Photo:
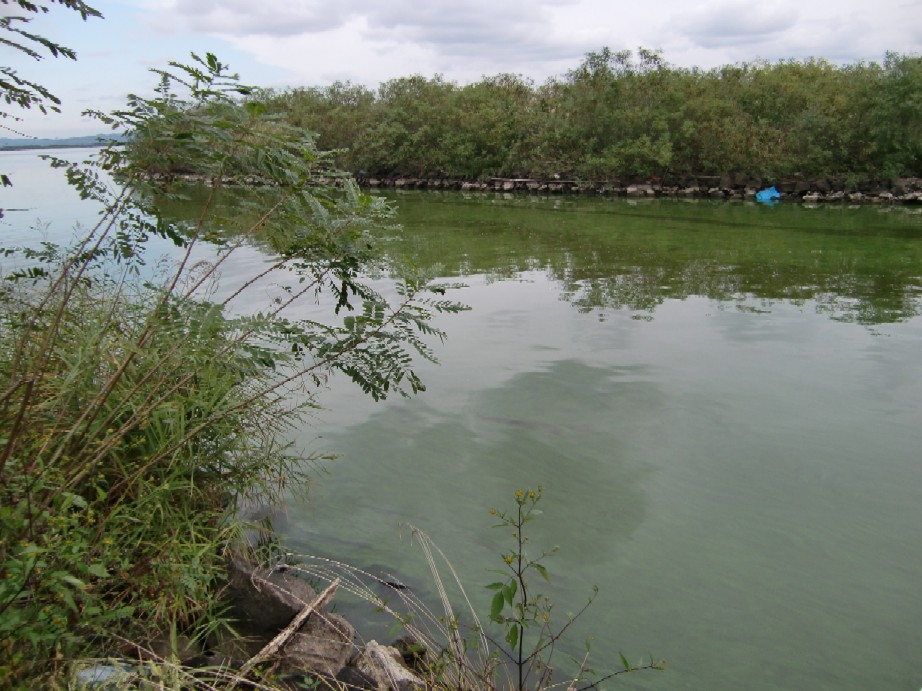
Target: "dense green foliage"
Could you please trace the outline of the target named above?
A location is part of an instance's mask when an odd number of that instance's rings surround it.
[[[442,334],[427,323],[432,312],[460,309],[453,303],[421,295],[429,287],[418,273],[396,282],[392,302],[362,281],[369,270],[396,269],[382,264],[370,231],[390,214],[387,205],[359,194],[351,183],[338,190],[318,185],[315,172],[328,170],[306,131],[272,121],[255,102],[241,105],[233,97],[246,92],[212,55],[161,73],[161,88],[154,99],[132,97],[128,109],[103,118],[111,125],[131,132],[131,147],[108,146],[89,166],[56,161],[83,195],[102,204],[101,220],[73,247],[8,248],[0,314],[0,687],[52,684],[74,656],[124,652],[127,641],[141,642],[177,630],[204,636],[220,622],[213,605],[229,546],[242,527],[235,508],[242,502],[270,502],[301,485],[306,465],[302,452],[285,444],[285,431],[302,420],[328,376],[340,370],[374,398],[416,392],[423,386],[413,370],[415,356],[433,358],[423,336]],[[173,223],[158,211],[163,202],[189,193],[157,173],[175,166],[206,172],[215,184],[199,190],[196,222]],[[268,186],[267,192],[243,206],[223,203],[221,180],[243,167]],[[274,258],[227,282],[219,280],[222,267],[254,241]],[[146,244],[155,235],[177,244],[174,263],[152,269],[144,264]],[[242,298],[258,284],[257,307]]]
[[[748,63],[706,70],[671,67],[658,52],[647,50],[613,52],[607,48],[588,54],[580,65],[562,77],[537,85],[516,75],[502,74],[463,87],[438,77],[413,76],[388,81],[374,91],[349,83],[270,94],[269,107],[288,121],[317,133],[319,147],[342,150],[335,159],[343,169],[375,175],[439,175],[472,178],[558,175],[601,181],[619,178],[679,178],[683,176],[736,174],[767,178],[795,175],[875,178],[922,173],[922,58],[889,53],[884,63],[838,66],[820,59]]]

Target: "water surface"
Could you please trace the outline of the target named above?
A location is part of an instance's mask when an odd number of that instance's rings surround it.
[[[486,612],[489,583],[509,537],[490,529],[489,507],[508,507],[515,487],[543,484],[545,514],[532,525],[534,547],[558,545],[548,589],[562,614],[579,608],[596,583],[602,593],[574,633],[575,653],[591,632],[596,665],[649,652],[670,659],[667,672],[618,678],[615,688],[714,689],[833,689],[912,688],[922,685],[919,576],[922,565],[919,441],[922,418],[922,319],[922,222],[913,209],[784,206],[607,200],[408,194],[396,196],[405,232],[389,249],[403,260],[442,264],[444,275],[468,284],[457,296],[474,309],[441,321],[450,334],[437,366],[422,368],[428,391],[416,399],[374,405],[337,386],[325,400],[330,409],[301,441],[342,455],[318,481],[309,504],[291,506],[286,530],[296,550],[333,554],[362,565],[386,564],[424,594],[432,592],[419,551],[398,526],[405,521],[424,529],[445,551]]]
[[[318,477],[308,502],[290,504],[284,530],[293,550],[388,568],[426,598],[434,593],[422,556],[400,525],[408,522],[425,530],[448,555],[485,616],[489,593],[483,589],[511,538],[491,528],[490,507],[509,508],[516,487],[544,485],[544,515],[530,525],[534,548],[561,546],[547,564],[558,615],[580,608],[596,583],[601,594],[569,639],[578,654],[586,635],[594,634],[593,661],[602,670],[622,651],[632,659],[649,652],[669,660],[667,672],[618,677],[612,688],[699,689],[918,689],[922,684],[921,542],[922,336],[922,218],[916,208],[764,206],[729,203],[408,193],[394,196],[404,231],[388,234],[387,249],[396,263],[440,264],[442,276],[467,284],[453,296],[471,306],[471,311],[436,320],[450,335],[437,352],[442,364],[419,366],[429,390],[414,399],[373,403],[347,382],[335,382],[322,399],[326,409],[294,439],[303,449],[340,454]],[[89,225],[96,216],[30,153],[2,154],[17,187],[0,192],[4,245],[70,237],[74,219]],[[345,597],[339,607],[362,624],[365,636],[387,637],[387,625],[366,621]],[[233,274],[263,259],[254,247],[226,269]]]

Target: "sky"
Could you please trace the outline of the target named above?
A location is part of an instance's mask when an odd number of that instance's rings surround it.
[[[883,61],[886,51],[922,54],[922,0],[753,0],[661,0],[651,5],[633,0],[204,0],[86,0],[105,16],[83,22],[78,15],[57,5],[33,21],[28,29],[77,50],[78,61],[50,57],[36,62],[1,44],[2,62],[24,77],[48,86],[64,103],[62,114],[42,116],[38,111],[12,111],[21,121],[0,120],[0,124],[35,137],[61,137],[105,132],[98,122],[80,115],[86,109],[109,111],[123,106],[128,93],[150,94],[157,81],[148,69],[165,67],[170,60],[186,61],[191,50],[201,55],[211,51],[247,84],[277,88],[326,85],[340,79],[374,88],[386,80],[415,74],[436,75],[463,85],[499,73],[520,74],[540,83],[576,67],[588,51],[647,48],[660,50],[671,66],[708,68],[758,60],[822,58],[838,64]],[[16,14],[16,4],[1,0],[0,15]],[[0,138],[16,136],[0,128]]]

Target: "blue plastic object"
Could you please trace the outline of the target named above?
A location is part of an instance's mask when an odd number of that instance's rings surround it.
[[[770,202],[779,200],[781,196],[780,192],[773,186],[762,190],[756,193],[756,201],[763,202]]]

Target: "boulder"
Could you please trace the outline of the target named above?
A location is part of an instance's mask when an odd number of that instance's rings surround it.
[[[358,689],[364,691],[377,691],[377,684],[375,679],[353,666],[349,665],[344,667],[340,671],[335,677],[336,681],[341,683],[348,689]]]
[[[317,594],[306,581],[287,571],[256,566],[242,555],[234,554],[228,565],[228,583],[224,599],[230,605],[232,615],[248,629],[273,635],[284,629],[305,606],[316,598]]]
[[[351,624],[338,614],[315,614],[310,616],[306,624],[285,643],[280,652],[282,670],[288,671],[301,671],[306,670],[331,676],[335,676],[343,669],[353,653],[353,642],[355,631]]]
[[[654,196],[655,193],[652,186],[648,184],[634,184],[628,186],[626,190],[627,196],[632,197]]]
[[[425,688],[425,682],[404,666],[401,654],[396,648],[389,646],[383,646],[372,640],[367,643],[355,657],[351,664],[361,672],[375,680],[378,691],[420,691]]]

